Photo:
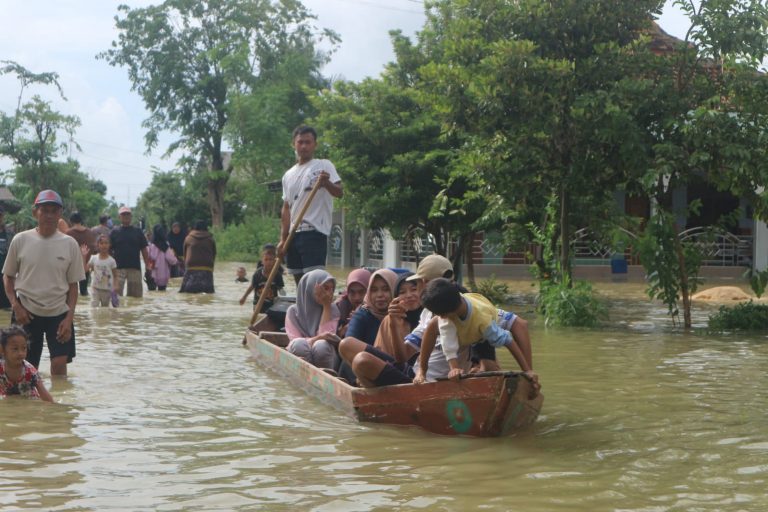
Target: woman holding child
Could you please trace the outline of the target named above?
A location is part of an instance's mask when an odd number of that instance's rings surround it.
[[[323,269],[315,269],[303,275],[298,284],[295,304],[288,308],[285,327],[290,342],[286,350],[320,368],[335,369],[338,362],[336,349],[339,339],[336,332],[340,315],[338,307],[333,303],[336,282],[334,277]]]

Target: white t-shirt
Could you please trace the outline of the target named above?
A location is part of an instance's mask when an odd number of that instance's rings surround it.
[[[425,377],[427,381],[433,381],[439,378],[446,378],[450,370],[450,366],[444,354],[442,347],[442,338],[438,336],[435,346],[429,358],[427,373]],[[424,308],[421,313],[418,326],[405,338],[405,343],[411,345],[415,348],[420,351],[423,334],[433,317],[432,312]],[[469,347],[461,347],[458,354],[459,366],[468,371],[471,366],[470,352]]]
[[[58,231],[48,237],[42,237],[35,228],[18,234],[12,239],[2,273],[15,278],[15,289],[23,306],[33,314],[47,317],[61,315],[69,310],[66,301],[69,285],[85,279],[82,254],[77,243],[73,238]]]
[[[92,282],[92,287],[95,289],[111,291],[113,290],[113,271],[117,266],[116,261],[112,256],[102,259],[98,255],[93,255],[89,261],[89,267],[93,269],[91,276]]]
[[[282,178],[283,198],[290,206],[291,218],[291,225],[302,208],[312,187],[321,171],[325,171],[329,174],[331,182],[335,184],[341,181],[335,167],[328,159],[313,159],[304,164],[297,164],[287,171]],[[302,224],[306,223],[312,225],[317,231],[326,235],[330,234],[332,217],[333,197],[325,188],[320,188],[304,216]]]

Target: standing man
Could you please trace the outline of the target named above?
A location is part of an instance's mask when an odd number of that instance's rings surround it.
[[[8,230],[5,223],[5,212],[2,206],[0,206],[0,269],[4,265],[13,233]],[[11,304],[7,297],[4,287],[0,287],[0,308],[5,309],[10,309]]]
[[[30,349],[27,360],[37,368],[40,362],[44,336],[47,342],[51,363],[51,375],[67,375],[67,365],[76,355],[73,319],[78,296],[78,284],[85,276],[82,254],[76,240],[58,231],[58,224],[62,217],[63,205],[60,195],[52,190],[43,190],[36,197],[32,211],[38,223],[36,228],[19,233],[12,239],[3,269],[5,291],[12,305],[12,322],[22,324],[30,337]]]
[[[110,238],[113,255],[116,261],[118,278],[117,289],[120,296],[124,294],[124,286],[127,281],[127,297],[143,297],[143,288],[140,255],[143,259],[147,270],[151,270],[152,266],[148,253],[148,242],[143,232],[140,228],[131,225],[132,217],[132,210],[124,205],[118,212],[121,225],[111,231]]]
[[[293,130],[292,140],[297,162],[282,178],[283,204],[281,215],[281,238],[277,248],[280,256],[286,255],[287,274],[292,274],[297,284],[303,275],[312,270],[326,267],[327,239],[331,229],[333,198],[339,198],[343,196],[341,181],[334,165],[327,159],[315,159],[314,155],[317,145],[317,134],[313,127],[302,125]],[[286,253],[285,246],[292,225],[309,196],[311,190],[318,179],[320,183],[320,188],[308,209]]]

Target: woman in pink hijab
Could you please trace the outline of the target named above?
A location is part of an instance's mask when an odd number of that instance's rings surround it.
[[[350,272],[347,278],[345,292],[337,299],[336,304],[340,313],[339,327],[337,333],[342,339],[346,334],[347,328],[353,312],[362,304],[368,288],[371,274],[367,269],[359,268]]]

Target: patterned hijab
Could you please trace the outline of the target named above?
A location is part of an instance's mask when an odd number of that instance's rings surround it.
[[[319,327],[323,309],[321,304],[317,303],[314,297],[314,290],[317,285],[323,284],[329,281],[333,281],[335,286],[335,278],[323,269],[315,269],[303,275],[298,284],[297,291],[297,303],[289,308],[287,314],[290,318],[291,322],[301,331],[303,336],[308,337],[316,336]],[[332,317],[339,318],[339,311],[336,305],[332,303]]]

